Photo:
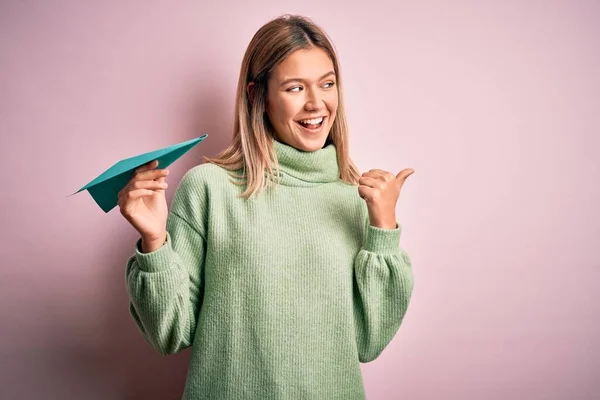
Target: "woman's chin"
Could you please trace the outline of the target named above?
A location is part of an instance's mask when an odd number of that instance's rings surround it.
[[[322,137],[324,138],[304,138],[298,141],[298,146],[294,146],[299,150],[309,152],[313,152],[319,150],[323,148],[326,142],[327,136]]]
[[[282,142],[301,151],[308,152],[313,152],[322,149],[325,145],[329,136],[326,129],[321,129],[317,132],[308,132],[304,129],[294,129],[287,135],[276,135],[278,141]]]

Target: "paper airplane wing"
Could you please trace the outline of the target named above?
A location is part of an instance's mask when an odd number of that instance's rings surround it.
[[[72,195],[87,190],[99,206],[107,213],[118,204],[118,193],[127,183],[133,175],[135,169],[153,160],[157,159],[159,163],[158,168],[166,168],[196,145],[205,139],[209,135],[205,135],[191,140],[122,160],[112,166]]]

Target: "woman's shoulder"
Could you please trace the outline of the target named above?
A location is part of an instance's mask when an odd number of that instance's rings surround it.
[[[197,189],[218,186],[224,184],[228,184],[231,177],[232,171],[229,171],[215,164],[206,162],[208,163],[197,165],[191,168],[185,172],[179,185],[188,188],[195,188]]]
[[[221,179],[228,175],[229,171],[217,165],[212,163],[207,162],[202,164],[194,166],[187,171],[183,176],[188,179],[203,180]]]
[[[228,184],[228,171],[214,164],[208,163],[194,166],[186,171],[180,181],[175,192],[173,203],[178,205],[179,208],[182,204],[191,207],[190,205],[207,204],[213,201],[214,196],[220,197],[229,193],[228,190],[224,190],[224,186]],[[182,215],[191,211],[181,211]]]

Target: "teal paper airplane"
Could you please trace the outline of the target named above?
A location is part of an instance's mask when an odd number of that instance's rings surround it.
[[[118,192],[126,185],[133,175],[135,169],[154,160],[158,160],[158,168],[162,169],[166,168],[196,145],[205,139],[208,135],[203,136],[167,147],[139,155],[119,161],[100,175],[77,191],[69,196],[76,194],[86,189],[95,201],[106,214],[117,205],[118,199]]]

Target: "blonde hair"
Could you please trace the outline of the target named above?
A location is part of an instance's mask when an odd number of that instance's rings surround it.
[[[333,144],[336,148],[341,180],[351,184],[357,184],[360,177],[359,171],[349,156],[347,123],[344,110],[340,69],[337,57],[331,41],[323,30],[306,17],[291,15],[283,15],[267,23],[258,30],[250,42],[243,59],[238,82],[236,99],[233,138],[229,146],[214,158],[205,157],[206,161],[220,166],[230,171],[242,171],[242,175],[230,174],[234,179],[233,183],[240,185],[246,184],[246,189],[241,196],[248,199],[272,184],[276,176],[279,183],[279,166],[273,144],[274,137],[266,111],[267,84],[271,71],[290,54],[298,50],[317,47],[326,51],[332,60],[338,88],[338,106],[336,116],[325,145]],[[250,82],[254,83],[251,103],[247,89]]]

